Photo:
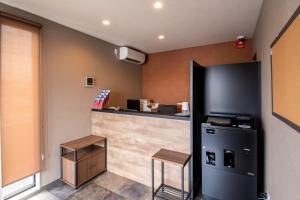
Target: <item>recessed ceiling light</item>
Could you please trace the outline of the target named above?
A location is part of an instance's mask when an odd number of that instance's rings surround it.
[[[162,40],[166,38],[165,37],[164,35],[160,35],[159,34],[158,39]]]
[[[110,25],[110,21],[108,20],[104,20],[103,19],[102,24],[107,26]]]
[[[153,6],[155,7],[153,8],[159,9],[163,7],[163,6],[162,2],[158,1],[156,1]]]

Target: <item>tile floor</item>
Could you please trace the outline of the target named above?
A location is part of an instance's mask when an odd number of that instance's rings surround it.
[[[27,200],[151,200],[151,188],[147,186],[117,175],[109,172],[107,172],[101,175],[100,175],[89,182],[83,186],[76,190],[62,182],[58,180],[52,183],[45,187],[43,191],[32,197]],[[195,200],[200,200],[200,198],[195,198]]]

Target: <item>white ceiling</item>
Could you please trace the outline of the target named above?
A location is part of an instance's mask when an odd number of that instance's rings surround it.
[[[263,0],[161,0],[163,3],[163,8],[159,10],[153,9],[153,4],[156,0],[0,0],[2,2],[7,4],[30,12],[77,30],[115,44],[120,46],[124,45],[128,45],[150,53],[203,45],[235,40],[238,35],[244,35],[250,39],[253,35]],[[102,25],[102,19],[110,19],[111,25],[107,27]],[[158,40],[157,37],[160,34],[166,35],[164,40]]]

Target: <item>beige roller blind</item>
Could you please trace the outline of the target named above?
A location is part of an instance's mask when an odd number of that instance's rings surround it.
[[[41,142],[40,119],[40,96],[39,92],[40,48],[40,28],[36,27],[32,25],[1,16],[1,49],[0,53],[1,57],[1,79],[0,81],[1,121],[2,175],[2,183],[4,186],[26,177],[34,174],[40,170],[41,164]]]

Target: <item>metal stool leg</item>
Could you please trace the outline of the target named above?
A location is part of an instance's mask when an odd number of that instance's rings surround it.
[[[154,162],[153,158],[151,163],[152,175],[152,200],[154,200]]]
[[[191,159],[189,162],[189,178],[188,182],[189,188],[190,199],[192,199],[192,193],[191,195],[192,190],[191,177]]]
[[[162,189],[164,192],[164,162],[161,162],[161,179]]]
[[[62,180],[63,176],[63,159],[64,153],[64,149],[61,145],[60,150],[60,155],[61,153],[60,157],[61,155],[60,160],[60,177]]]
[[[181,167],[181,199],[184,200],[184,167]]]

